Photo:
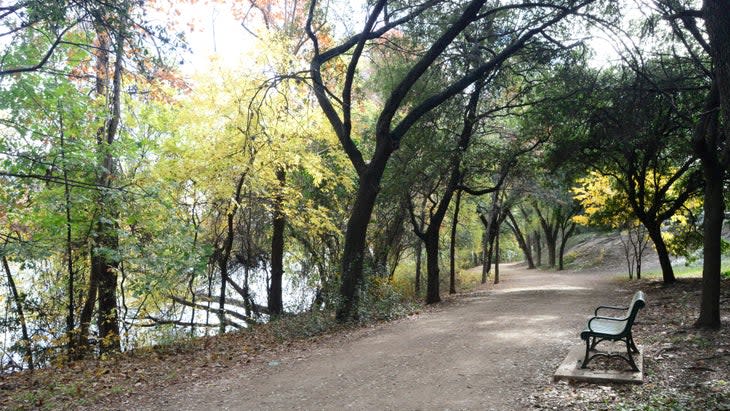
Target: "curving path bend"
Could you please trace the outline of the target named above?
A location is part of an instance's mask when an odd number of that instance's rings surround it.
[[[502,265],[501,284],[454,299],[436,310],[407,319],[360,331],[333,343],[325,343],[253,366],[235,367],[222,371],[219,381],[189,381],[146,401],[143,407],[174,410],[292,410],[511,410],[525,408],[523,400],[539,385],[549,380],[571,346],[580,343],[578,334],[596,302],[621,301],[629,296],[612,274],[526,270],[518,265]]]

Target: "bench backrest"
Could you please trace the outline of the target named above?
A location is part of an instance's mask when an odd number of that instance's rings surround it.
[[[641,291],[636,291],[632,298],[631,304],[629,306],[626,314],[627,326],[629,329],[634,321],[637,315],[638,311],[646,305],[646,301],[645,294]]]

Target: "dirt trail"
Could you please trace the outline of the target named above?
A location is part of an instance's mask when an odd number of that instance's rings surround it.
[[[458,298],[438,309],[412,318],[360,331],[332,343],[323,343],[305,351],[290,353],[258,365],[225,369],[218,381],[194,381],[176,386],[154,398],[147,398],[143,404],[128,404],[134,408],[185,410],[283,410],[287,409],[328,410],[354,409],[360,410],[511,410],[524,408],[522,399],[530,395],[538,384],[547,381],[570,347],[579,343],[578,333],[595,302],[628,299],[628,293],[609,275],[527,270],[509,265],[502,267],[500,285]]]

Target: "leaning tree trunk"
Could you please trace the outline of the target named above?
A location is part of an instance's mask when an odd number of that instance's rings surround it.
[[[283,211],[283,193],[279,192],[275,197],[274,203],[271,254],[271,280],[268,298],[268,307],[271,316],[277,316],[283,313],[282,289],[283,273],[284,233],[286,222],[286,218]],[[276,171],[276,175],[280,191],[284,188],[286,177],[285,171],[281,168]]]
[[[567,241],[572,235],[575,229],[576,225],[575,223],[571,223],[567,233],[563,227],[562,231],[561,242],[559,248],[559,259],[558,270],[560,271],[564,269],[564,254],[567,242]]]
[[[664,284],[671,284],[676,281],[670,259],[668,250],[664,241],[661,235],[661,230],[658,224],[645,224],[649,237],[651,238],[655,246],[658,256],[662,272]]]
[[[525,258],[528,264],[528,269],[535,269],[535,266],[530,248],[518,225],[516,220],[511,212],[507,210],[507,216],[509,220],[508,225],[512,231]]]

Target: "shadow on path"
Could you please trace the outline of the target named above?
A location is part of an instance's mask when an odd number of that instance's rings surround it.
[[[277,359],[276,366],[243,367],[226,370],[219,380],[184,387],[156,400],[153,409],[202,409],[277,410],[281,409],[332,410],[348,409],[409,410],[444,409],[502,410],[523,409],[522,402],[538,384],[548,380],[570,346],[579,341],[578,334],[596,303],[625,299],[627,292],[609,275],[525,270],[515,265],[503,265],[501,275],[502,282],[497,286],[460,297],[438,310],[405,320],[354,333],[354,337],[334,345],[323,344],[312,349]]]

